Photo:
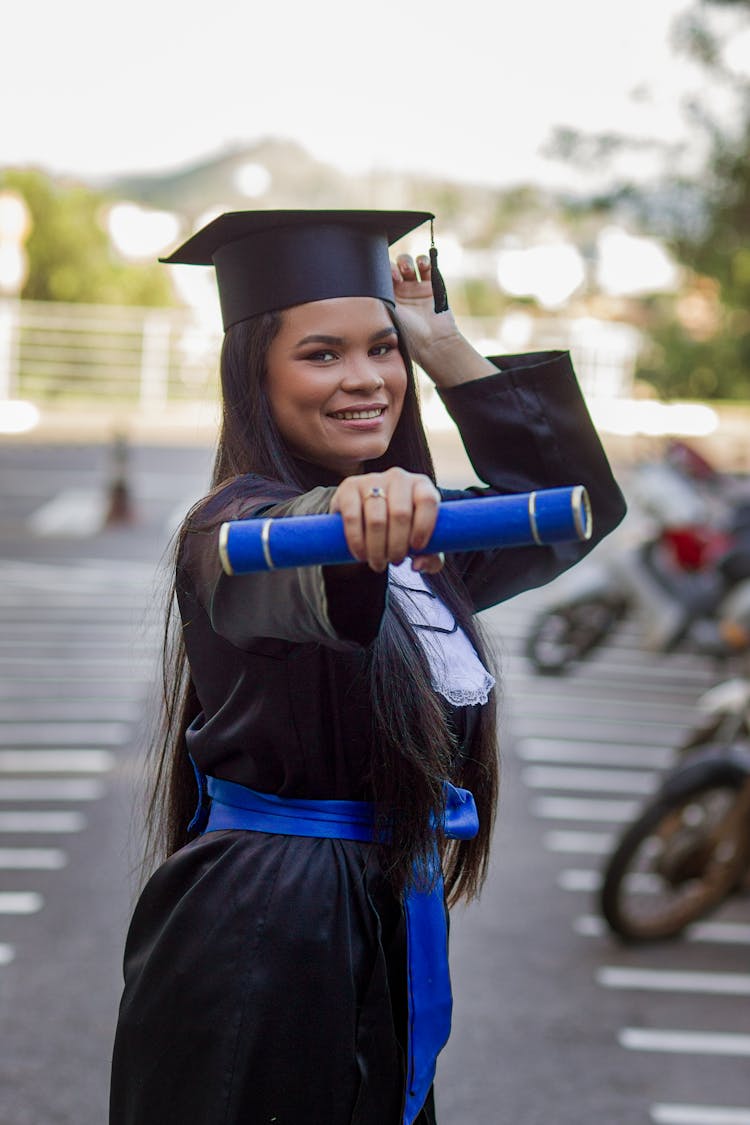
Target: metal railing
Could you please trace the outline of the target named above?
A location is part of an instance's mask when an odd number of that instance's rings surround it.
[[[118,403],[144,411],[190,402],[216,402],[218,391],[218,359],[222,337],[218,325],[206,326],[190,310],[5,300],[0,302],[0,399],[19,398],[41,405]],[[604,322],[574,322],[558,318],[528,319],[526,339],[509,339],[504,321],[497,319],[463,319],[462,330],[486,354],[553,348],[570,348],[585,395],[593,398],[629,397],[638,345],[635,333],[623,325],[609,325]]]
[[[6,303],[0,318],[0,398],[24,398],[36,403],[79,402],[119,402],[145,408],[162,407],[171,402],[210,401],[216,398],[220,332],[201,325],[189,311],[153,308],[138,308],[25,301]]]

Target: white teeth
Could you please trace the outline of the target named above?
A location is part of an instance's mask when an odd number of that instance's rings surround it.
[[[370,419],[380,417],[383,412],[383,408],[359,411],[341,411],[333,413],[331,417],[344,420]]]

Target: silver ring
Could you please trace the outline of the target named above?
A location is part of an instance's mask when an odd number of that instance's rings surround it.
[[[368,490],[363,499],[365,501],[371,498],[386,499],[386,494],[384,489],[379,486],[373,486]]]

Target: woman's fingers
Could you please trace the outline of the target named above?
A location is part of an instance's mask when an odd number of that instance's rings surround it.
[[[388,547],[389,529],[389,505],[387,490],[379,485],[373,485],[362,495],[362,517],[364,529],[365,557],[371,569],[380,572],[384,570],[390,560]]]
[[[438,511],[439,493],[428,477],[398,469],[391,469],[382,474],[369,474],[347,478],[338,488],[331,503],[331,511],[341,512],[348,548],[358,561],[366,561],[375,571],[382,571],[390,563],[399,563],[412,551],[422,551],[431,537]],[[432,572],[440,567],[431,562],[425,569]]]
[[[439,572],[445,564],[445,555],[441,552],[437,554],[419,556],[413,560],[412,566],[414,570],[423,573],[433,574]]]
[[[412,495],[413,509],[409,546],[415,551],[421,551],[426,547],[432,535],[437,517],[440,498],[439,492],[428,478],[423,476],[417,476],[415,482]]]
[[[402,254],[397,257],[397,266],[402,278],[406,281],[418,279],[417,270],[414,261],[410,255]]]
[[[359,561],[363,562],[368,561],[365,542],[365,532],[363,520],[363,505],[358,482],[361,478],[351,477],[341,482],[332,498],[329,510],[333,513],[338,512],[342,518],[344,533],[349,551]]]

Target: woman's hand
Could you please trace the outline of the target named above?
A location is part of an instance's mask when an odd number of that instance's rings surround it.
[[[428,255],[419,255],[415,262],[409,255],[401,254],[391,266],[398,316],[404,330],[409,351],[415,361],[438,386],[448,387],[496,373],[498,369],[492,362],[478,353],[459,331],[451,310],[435,314],[431,282],[431,264]]]
[[[408,554],[422,550],[431,538],[437,516],[440,494],[428,476],[410,473],[399,468],[391,468],[384,472],[348,477],[341,482],[331,500],[330,511],[341,513],[348,548],[357,560],[367,563],[374,571],[382,572],[389,563],[399,564]],[[445,559],[440,555],[424,555],[413,561],[414,569],[434,574],[442,568]]]
[[[423,366],[423,356],[428,354],[433,344],[442,340],[450,340],[461,336],[450,308],[441,314],[435,313],[431,281],[431,264],[428,255],[419,255],[415,260],[409,255],[403,254],[398,256],[396,263],[390,263],[399,318],[406,332],[409,349],[416,362]]]

